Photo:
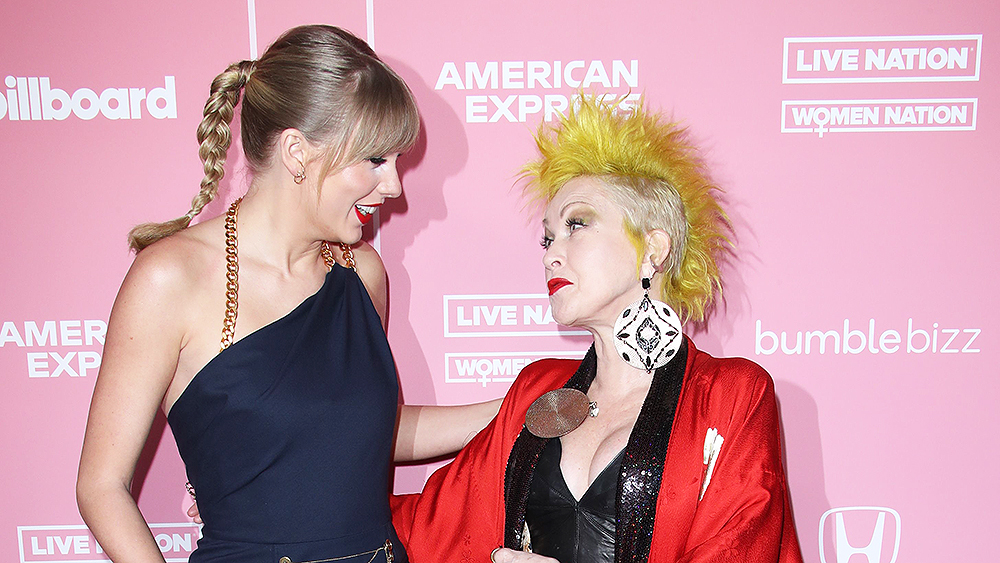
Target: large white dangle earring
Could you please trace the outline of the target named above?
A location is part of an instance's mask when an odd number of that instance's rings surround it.
[[[629,305],[618,317],[614,326],[614,343],[619,356],[631,366],[651,372],[667,364],[681,346],[682,340],[681,323],[675,311],[664,302],[649,298],[650,278],[643,277],[642,284],[645,294],[641,299]]]

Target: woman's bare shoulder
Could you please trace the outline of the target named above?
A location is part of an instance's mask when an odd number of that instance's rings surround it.
[[[351,247],[358,268],[359,274],[362,278],[385,277],[385,267],[379,254],[367,241],[360,241]]]
[[[130,389],[154,389],[157,403],[174,376],[180,352],[203,311],[208,284],[220,275],[212,271],[211,261],[214,255],[224,256],[224,245],[214,248],[208,235],[212,227],[182,231],[163,239],[139,251],[121,286],[111,312],[99,381],[103,380],[105,388]]]
[[[351,246],[355,261],[358,275],[364,284],[379,315],[385,325],[388,299],[387,294],[387,287],[386,272],[381,258],[376,250],[368,243],[363,240]]]
[[[128,272],[122,286],[122,291],[137,290],[150,294],[150,299],[157,295],[169,298],[184,295],[191,296],[207,283],[225,262],[224,234],[211,221],[187,229],[160,240],[139,252]]]

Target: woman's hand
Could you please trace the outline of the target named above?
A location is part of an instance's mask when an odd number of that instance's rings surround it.
[[[197,501],[188,508],[186,512],[188,516],[192,518],[195,523],[199,524],[203,524],[198,507]]]
[[[489,556],[494,563],[559,563],[555,559],[521,551],[517,551],[506,548],[498,548]]]

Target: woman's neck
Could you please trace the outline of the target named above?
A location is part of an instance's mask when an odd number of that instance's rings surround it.
[[[311,218],[314,214],[315,202],[303,201],[303,191],[300,186],[288,187],[279,182],[267,182],[265,178],[259,178],[254,181],[240,205],[238,223],[240,259],[253,260],[286,276],[295,276],[315,268],[317,263],[322,261],[320,254],[321,239],[311,227]]]
[[[597,361],[595,378],[587,395],[603,396],[615,398],[628,395],[639,389],[647,391],[652,381],[652,375],[644,370],[633,367],[624,361],[618,354],[614,345],[613,330],[592,330]]]

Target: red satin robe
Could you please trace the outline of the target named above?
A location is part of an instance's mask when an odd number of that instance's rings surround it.
[[[657,504],[649,562],[803,562],[794,527],[781,457],[778,416],[772,379],[761,367],[743,358],[718,359],[697,350],[690,341],[684,381],[670,437]],[[488,562],[491,550],[503,544],[504,522],[504,474],[511,448],[523,426],[525,413],[530,404],[543,393],[562,386],[577,371],[580,360],[539,360],[524,368],[510,389],[496,418],[460,452],[453,462],[432,474],[420,495],[409,495],[392,498],[393,522],[412,562]],[[717,428],[724,441],[703,500],[698,500],[704,469],[704,446],[708,429]]]

